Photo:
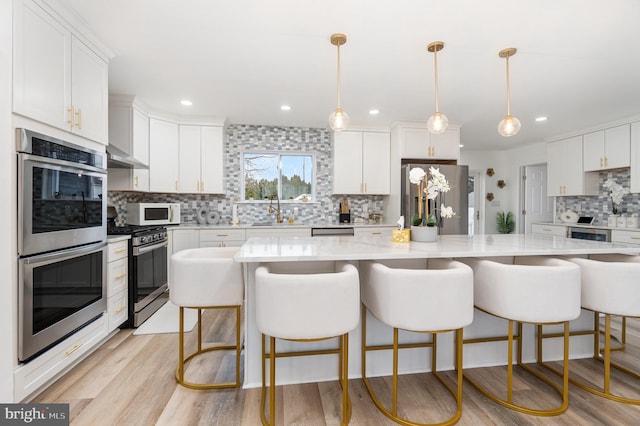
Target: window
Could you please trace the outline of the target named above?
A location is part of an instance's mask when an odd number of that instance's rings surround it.
[[[293,200],[305,202],[314,200],[315,193],[314,176],[314,167],[315,161],[314,154],[310,153],[248,152],[242,152],[243,172],[243,200],[261,200],[273,198],[277,196],[282,200]]]

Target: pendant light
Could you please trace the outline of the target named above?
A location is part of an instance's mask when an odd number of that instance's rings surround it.
[[[517,53],[517,48],[508,48],[500,51],[498,57],[506,59],[506,71],[507,93],[507,114],[503,120],[498,125],[498,130],[499,134],[505,137],[509,137],[517,134],[521,127],[520,121],[515,117],[511,116],[510,109],[510,86],[509,63],[509,58]]]
[[[437,52],[443,49],[444,45],[443,41],[437,41],[430,43],[427,47],[427,51],[434,53],[435,87],[435,112],[429,119],[427,123],[427,127],[430,133],[435,134],[439,134],[445,132],[448,126],[448,118],[443,114],[439,112],[438,93],[438,77],[437,56]]]
[[[341,107],[341,90],[340,67],[340,46],[345,44],[347,39],[345,34],[336,33],[331,36],[331,44],[337,46],[337,107],[335,111],[331,113],[329,120],[329,124],[332,130],[339,132],[344,130],[348,127],[350,119],[348,115]]]

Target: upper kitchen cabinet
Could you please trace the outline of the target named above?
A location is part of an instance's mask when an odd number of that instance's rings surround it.
[[[630,167],[630,124],[624,125],[586,134],[584,136],[583,148],[584,158],[584,171],[596,171],[626,167]]]
[[[385,195],[390,193],[390,133],[378,132],[343,131],[334,133],[333,160],[333,194],[356,194]]]
[[[583,147],[583,136],[574,137],[550,143],[547,146],[547,196],[556,196],[596,195],[598,191],[598,178],[597,174],[587,173],[583,173],[583,161],[582,157]]]
[[[224,156],[223,127],[192,125],[180,125],[179,132],[179,192],[188,193],[224,193],[223,183],[224,171]]]
[[[631,193],[640,193],[640,122],[635,122],[630,125],[631,142],[630,147],[631,156],[630,163],[630,189]]]
[[[426,127],[415,127],[399,125],[400,150],[401,158],[406,159],[432,159],[459,160],[460,154],[460,128],[457,126],[449,126],[444,133],[436,135],[430,134]]]
[[[110,153],[108,188],[110,190],[149,192],[149,119],[146,113],[131,96],[110,97],[109,114],[109,144],[106,150]],[[117,162],[123,161],[124,165]]]
[[[177,123],[155,118],[150,118],[149,121],[149,190],[152,192],[174,193],[179,191],[179,127]]]
[[[94,47],[85,42],[84,37],[68,28],[47,11],[31,0],[15,1],[14,20],[13,111],[24,116],[79,135],[105,145],[108,143],[108,58]]]

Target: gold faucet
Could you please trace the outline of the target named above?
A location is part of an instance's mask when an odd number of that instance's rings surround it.
[[[271,201],[269,207],[269,214],[273,214],[274,213],[273,208],[272,201],[273,203],[274,197],[277,201],[277,223],[282,223],[283,221],[281,214],[281,210],[280,205],[278,193],[274,194],[269,197]]]

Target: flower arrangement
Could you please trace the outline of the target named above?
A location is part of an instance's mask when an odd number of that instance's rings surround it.
[[[614,215],[618,213],[619,204],[622,202],[623,196],[630,193],[629,189],[625,189],[622,185],[618,184],[615,180],[607,179],[603,184],[603,188],[609,190],[610,192],[609,196],[612,202],[612,212]]]
[[[409,179],[411,183],[418,185],[418,212],[412,217],[412,224],[415,226],[427,226],[432,227],[438,224],[437,212],[438,208],[434,208],[434,212],[430,213],[428,211],[426,200],[436,200],[439,194],[449,192],[450,186],[444,175],[440,172],[438,168],[430,167],[429,172],[430,178],[427,182],[427,175],[423,169],[417,167],[410,170],[409,175]],[[455,213],[452,208],[441,203],[440,210],[440,219],[453,217]]]

